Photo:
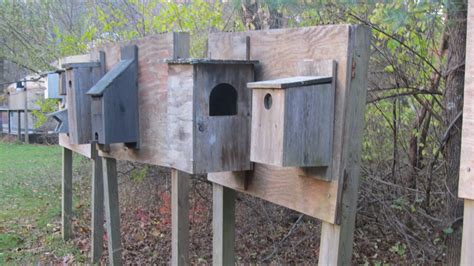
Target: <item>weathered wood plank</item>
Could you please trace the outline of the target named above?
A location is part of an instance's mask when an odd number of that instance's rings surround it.
[[[94,155],[92,159],[92,210],[91,225],[92,229],[91,236],[91,259],[92,263],[98,263],[101,257],[103,250],[104,219],[104,190],[103,179],[102,158],[97,155],[97,151],[98,150],[94,149],[95,145],[94,143],[93,146]]]
[[[293,76],[310,75],[318,75],[318,62],[328,60],[337,62],[337,71],[335,75],[334,131],[332,148],[333,152],[332,161],[328,169],[332,178],[328,178],[320,169],[275,168],[256,163],[254,167],[254,173],[250,174],[248,187],[245,191],[240,173],[211,174],[207,175],[210,181],[277,203],[331,223],[338,223],[337,211],[340,201],[343,179],[343,168],[342,159],[344,148],[343,134],[345,127],[345,107],[352,67],[348,59],[351,25],[322,26],[294,29],[256,31],[241,33],[216,33],[209,36],[209,51],[213,59],[229,59],[237,56],[236,51],[245,51],[245,47],[241,49],[235,46],[245,46],[244,39],[249,35],[251,40],[251,60],[259,60],[260,64],[256,68],[256,81],[269,80]],[[316,179],[332,179],[330,183]],[[240,56],[245,57],[245,52]]]
[[[21,111],[17,111],[17,135],[18,141],[21,141]]]
[[[92,148],[91,144],[71,144],[69,137],[67,134],[60,133],[62,134],[58,134],[58,139],[59,145],[63,147],[73,151],[84,156],[88,158],[92,158]]]
[[[188,176],[176,169],[171,169],[171,179],[172,199],[171,203],[172,219],[172,256],[171,265],[176,266],[189,265],[189,192],[189,183],[190,181]]]
[[[474,265],[474,207],[474,201],[466,199],[464,202],[464,207],[463,228],[463,232],[461,252],[461,265]]]
[[[66,103],[68,111],[68,129],[71,144],[86,144],[93,140],[92,136],[91,121],[91,97],[85,93],[98,82],[102,75],[100,63],[95,62],[93,63],[85,63],[69,64],[65,66],[69,68],[66,71],[66,82],[67,86]]]
[[[118,186],[116,164],[116,160],[112,158],[102,158],[103,172],[103,179],[105,203],[106,223],[108,242],[109,263],[112,265],[122,265],[121,251],[122,249],[121,245],[120,224],[120,213],[118,191]]]
[[[295,77],[289,77],[271,80],[254,82],[248,83],[247,87],[251,89],[285,89],[293,87],[297,87],[313,85],[331,83],[332,81],[332,76],[299,76]]]
[[[62,234],[63,240],[69,240],[72,236],[72,227],[71,223],[72,215],[72,151],[64,147],[62,150]]]
[[[175,167],[174,164],[184,164],[187,162],[179,161],[170,161],[167,153],[174,153],[170,149],[167,129],[168,127],[168,92],[167,88],[168,78],[168,65],[164,60],[186,56],[186,44],[179,44],[180,48],[175,48],[175,44],[186,41],[185,37],[179,40],[175,38],[180,35],[169,33],[151,36],[127,43],[115,43],[106,45],[96,49],[105,51],[106,69],[109,70],[120,60],[120,46],[125,44],[129,45],[133,44],[138,46],[138,95],[139,117],[139,138],[142,145],[139,150],[131,149],[122,144],[114,144],[110,145],[110,152],[101,152],[101,156],[110,157],[122,160],[134,161],[156,165]],[[182,138],[190,138],[192,135],[183,134]]]
[[[208,180],[213,182],[253,196],[261,198],[274,203],[320,219],[332,223],[336,223],[336,200],[338,189],[338,183],[318,180],[325,170],[316,168],[312,169],[309,173],[302,168],[292,168],[288,167],[282,168],[261,164],[254,164],[254,171],[242,172],[225,172],[208,174]]]
[[[28,93],[29,92],[25,91],[24,96],[24,124],[25,132],[24,130],[25,139],[25,143],[29,144],[29,128],[28,111]]]
[[[212,259],[215,266],[226,265],[235,265],[235,253],[234,249],[235,243],[235,191],[226,187],[217,184],[213,184],[213,255]]]
[[[345,112],[343,121],[344,129],[342,130],[344,147],[342,154],[341,166],[343,170],[343,186],[340,186],[340,190],[341,204],[339,210],[340,225],[323,223],[322,227],[321,238],[319,265],[350,265],[352,256],[353,238],[356,214],[359,182],[361,153],[363,135],[365,106],[367,87],[367,81],[368,65],[370,46],[370,29],[362,26],[352,26],[350,32],[351,36],[348,56],[349,60],[348,66],[350,70],[348,72],[349,78],[348,90],[344,98],[345,104]]]
[[[474,1],[469,1],[467,16],[468,21],[467,25],[466,48],[464,99],[462,121],[462,142],[460,164],[460,171],[458,193],[459,197],[467,199],[474,200]]]

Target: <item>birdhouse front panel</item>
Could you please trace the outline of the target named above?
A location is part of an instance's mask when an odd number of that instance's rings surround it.
[[[168,100],[168,106],[170,150],[175,151],[170,155],[171,165],[190,173],[206,173],[213,172],[247,170],[251,169],[250,158],[250,105],[251,93],[246,87],[246,83],[254,79],[254,61],[227,61],[200,59],[198,60],[187,60],[169,61]]]
[[[92,140],[91,127],[91,102],[90,98],[86,93],[100,78],[103,75],[99,63],[75,63],[63,66],[66,68],[66,101],[68,112],[68,125],[71,144],[87,144]]]
[[[195,165],[195,171],[201,173],[228,171],[247,170],[251,169],[250,158],[250,148],[251,92],[246,88],[246,83],[254,80],[254,69],[253,64],[245,63],[199,64],[194,65],[195,84],[194,105],[195,109],[194,116],[195,121],[194,130],[196,136],[194,153]]]
[[[253,88],[252,113],[251,161],[283,167],[306,167],[329,166],[331,162],[334,108],[334,93],[331,77],[295,77],[284,79],[249,83],[249,88]]]

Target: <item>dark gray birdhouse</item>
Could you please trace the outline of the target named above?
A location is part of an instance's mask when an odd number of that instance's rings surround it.
[[[190,59],[184,60],[167,61],[169,65],[168,80],[168,134],[170,150],[174,151],[169,158],[172,166],[190,173],[200,173],[247,170],[251,169],[250,157],[250,103],[251,95],[246,86],[247,82],[254,80],[254,61]]]
[[[73,63],[62,65],[66,69],[65,74],[66,99],[69,135],[71,144],[87,144],[92,140],[91,129],[91,102],[90,97],[85,93],[94,85],[99,81],[103,73],[100,62],[89,62],[85,63]]]
[[[108,72],[87,92],[92,102],[92,127],[91,131],[92,135],[92,139],[96,141],[100,144],[124,143],[134,147],[138,147],[139,141],[138,108],[138,50],[137,46],[126,46],[121,49],[121,61],[118,63]]]
[[[303,167],[330,166],[332,154],[332,145],[335,92],[332,84],[333,78],[329,76],[304,76],[249,83],[248,87],[253,91],[252,100],[251,157],[251,161],[266,164],[284,167]]]

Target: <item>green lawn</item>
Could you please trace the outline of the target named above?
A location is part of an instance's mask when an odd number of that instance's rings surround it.
[[[61,205],[61,150],[59,146],[30,145],[15,143],[0,142],[0,265],[9,264],[29,264],[41,262],[50,262],[71,254],[78,261],[84,260],[78,249],[74,247],[74,243],[66,243],[61,240],[60,227]]]

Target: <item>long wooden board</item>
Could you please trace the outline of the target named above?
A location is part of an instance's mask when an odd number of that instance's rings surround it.
[[[462,117],[463,121],[462,130],[462,141],[460,165],[459,188],[458,193],[459,197],[467,199],[474,200],[474,48],[473,44],[474,38],[474,1],[469,1],[468,10],[467,37],[465,73],[464,98],[463,113]]]
[[[208,175],[209,180],[219,184],[275,203],[301,212],[331,223],[339,223],[340,219],[341,200],[344,176],[347,176],[345,167],[349,165],[348,161],[359,158],[358,154],[348,154],[348,148],[351,143],[348,130],[361,130],[361,128],[348,128],[348,119],[352,118],[347,107],[360,104],[351,99],[350,86],[351,79],[355,76],[351,58],[351,41],[354,37],[357,26],[344,25],[303,28],[246,32],[238,33],[219,33],[211,34],[209,38],[209,55],[214,59],[240,59],[245,58],[243,46],[245,38],[250,37],[250,59],[259,60],[260,64],[256,68],[256,80],[266,80],[305,75],[318,75],[315,65],[318,61],[327,60],[334,60],[337,64],[333,145],[333,158],[330,170],[333,182],[318,180],[323,178],[319,172],[305,173],[299,168],[278,168],[256,163],[254,167],[254,171],[246,174],[241,172],[213,173]],[[360,73],[361,77],[367,73]],[[363,112],[356,115],[363,116]],[[357,175],[349,178],[358,178]]]

